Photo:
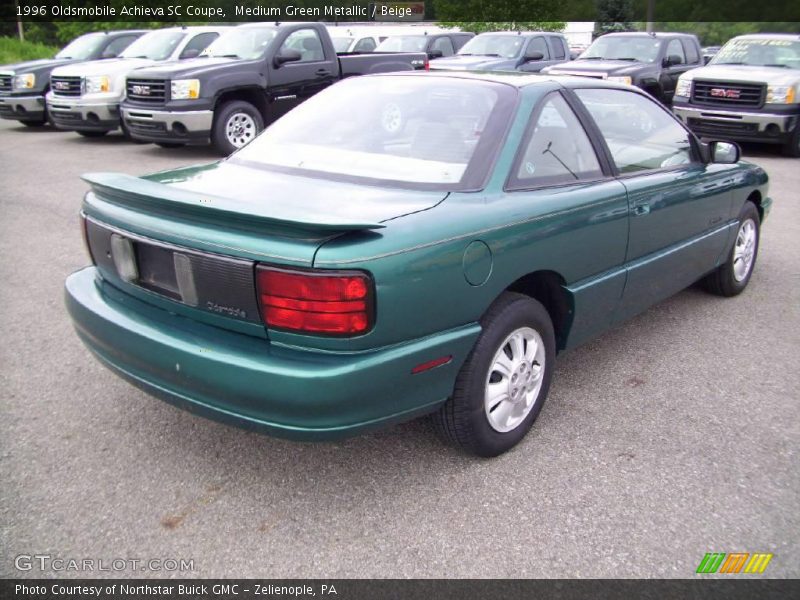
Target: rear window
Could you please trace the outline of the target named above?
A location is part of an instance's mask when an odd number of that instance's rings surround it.
[[[463,79],[417,76],[358,77],[343,81],[314,96],[274,123],[255,140],[233,156],[231,160],[304,175],[335,179],[368,181],[416,189],[476,189],[483,181],[504,133],[516,98],[517,89],[501,84]]]

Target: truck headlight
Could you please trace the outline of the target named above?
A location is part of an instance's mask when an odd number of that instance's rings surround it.
[[[607,81],[625,84],[626,85],[632,85],[632,77],[628,76],[607,76]]]
[[[27,73],[14,76],[14,82],[13,87],[16,89],[31,89],[34,87],[36,79],[35,74],[31,73]]]
[[[110,84],[108,76],[90,76],[85,78],[85,93],[89,94],[94,93],[106,92],[110,91]]]
[[[185,80],[175,80],[171,82],[171,98],[176,100],[187,99],[195,99],[199,97],[200,85],[200,81],[197,79],[187,79]]]
[[[791,104],[795,102],[796,98],[795,86],[768,86],[766,102],[774,104]]]
[[[683,78],[679,78],[677,83],[675,92],[675,96],[685,97],[689,97],[691,92],[691,87],[692,81],[688,79]]]

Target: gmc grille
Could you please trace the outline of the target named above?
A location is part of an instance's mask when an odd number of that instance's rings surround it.
[[[757,108],[762,106],[765,98],[766,86],[762,84],[750,84],[694,80],[692,87],[692,99],[695,103],[709,105],[739,107],[753,107]]]
[[[66,97],[77,97],[81,96],[82,90],[82,86],[81,77],[71,76],[51,76],[51,90],[55,96]]]
[[[0,74],[0,92],[11,92],[12,90],[13,75],[9,74]]]
[[[160,104],[165,103],[167,96],[167,80],[141,79],[127,79],[126,86],[127,98],[135,102],[151,104]]]

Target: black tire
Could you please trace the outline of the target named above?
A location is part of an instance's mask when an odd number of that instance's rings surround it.
[[[77,131],[78,134],[84,137],[89,138],[97,138],[105,136],[109,131]]]
[[[156,145],[162,148],[169,149],[174,149],[183,147],[187,144],[182,143],[166,142],[155,142]]]
[[[452,396],[433,417],[434,425],[440,436],[446,441],[481,457],[494,457],[507,451],[517,444],[526,434],[539,414],[547,396],[554,368],[555,352],[555,337],[552,322],[546,310],[539,302],[521,294],[506,292],[496,300],[481,319],[483,331],[458,374]],[[522,328],[529,328],[538,333],[543,343],[544,365],[540,375],[541,383],[526,416],[509,431],[501,432],[490,423],[489,414],[494,410],[485,406],[486,387],[497,372],[492,367],[496,356],[506,345],[507,338]]]
[[[234,100],[223,103],[215,110],[215,117],[211,135],[212,146],[221,154],[226,156],[237,150],[244,145],[235,144],[227,134],[226,129],[230,120],[238,116],[243,119],[246,115],[253,123],[243,128],[241,136],[233,136],[237,140],[241,140],[247,143],[256,137],[264,128],[263,118],[257,108],[245,101]]]
[[[757,259],[760,237],[760,218],[756,206],[751,202],[747,200],[740,214],[736,237],[725,263],[720,266],[704,278],[703,283],[709,292],[726,297],[730,297],[740,294],[746,287],[752,274]],[[746,237],[744,229],[748,222],[753,224],[755,235],[755,242],[749,250],[745,241]],[[742,275],[740,270],[737,276],[737,268],[742,268],[737,265],[742,259],[739,255],[742,250],[751,256],[746,272]]]
[[[794,131],[790,137],[782,147],[782,151],[785,156],[797,158],[800,157],[800,122],[795,127]]]

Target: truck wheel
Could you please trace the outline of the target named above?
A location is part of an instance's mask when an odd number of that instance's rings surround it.
[[[783,147],[783,155],[790,157],[800,157],[800,122],[798,122],[793,133]]]
[[[89,138],[98,138],[106,135],[109,131],[77,131],[78,134],[84,137]]]
[[[211,137],[213,146],[223,155],[228,155],[242,147],[254,139],[264,128],[262,116],[256,108],[248,102],[240,101],[230,101],[223,104],[217,109]]]
[[[553,326],[546,309],[538,302],[522,294],[506,292],[498,299],[480,320],[483,330],[457,377],[452,396],[434,416],[434,425],[443,439],[479,456],[493,457],[509,450],[525,436],[540,412],[548,392],[553,372],[555,355],[555,339]]]
[[[737,295],[743,291],[749,282],[756,260],[758,252],[760,232],[760,220],[758,212],[754,204],[749,201],[744,205],[739,218],[739,225],[735,241],[726,262],[704,278],[703,282],[707,290],[717,295],[728,297]]]

